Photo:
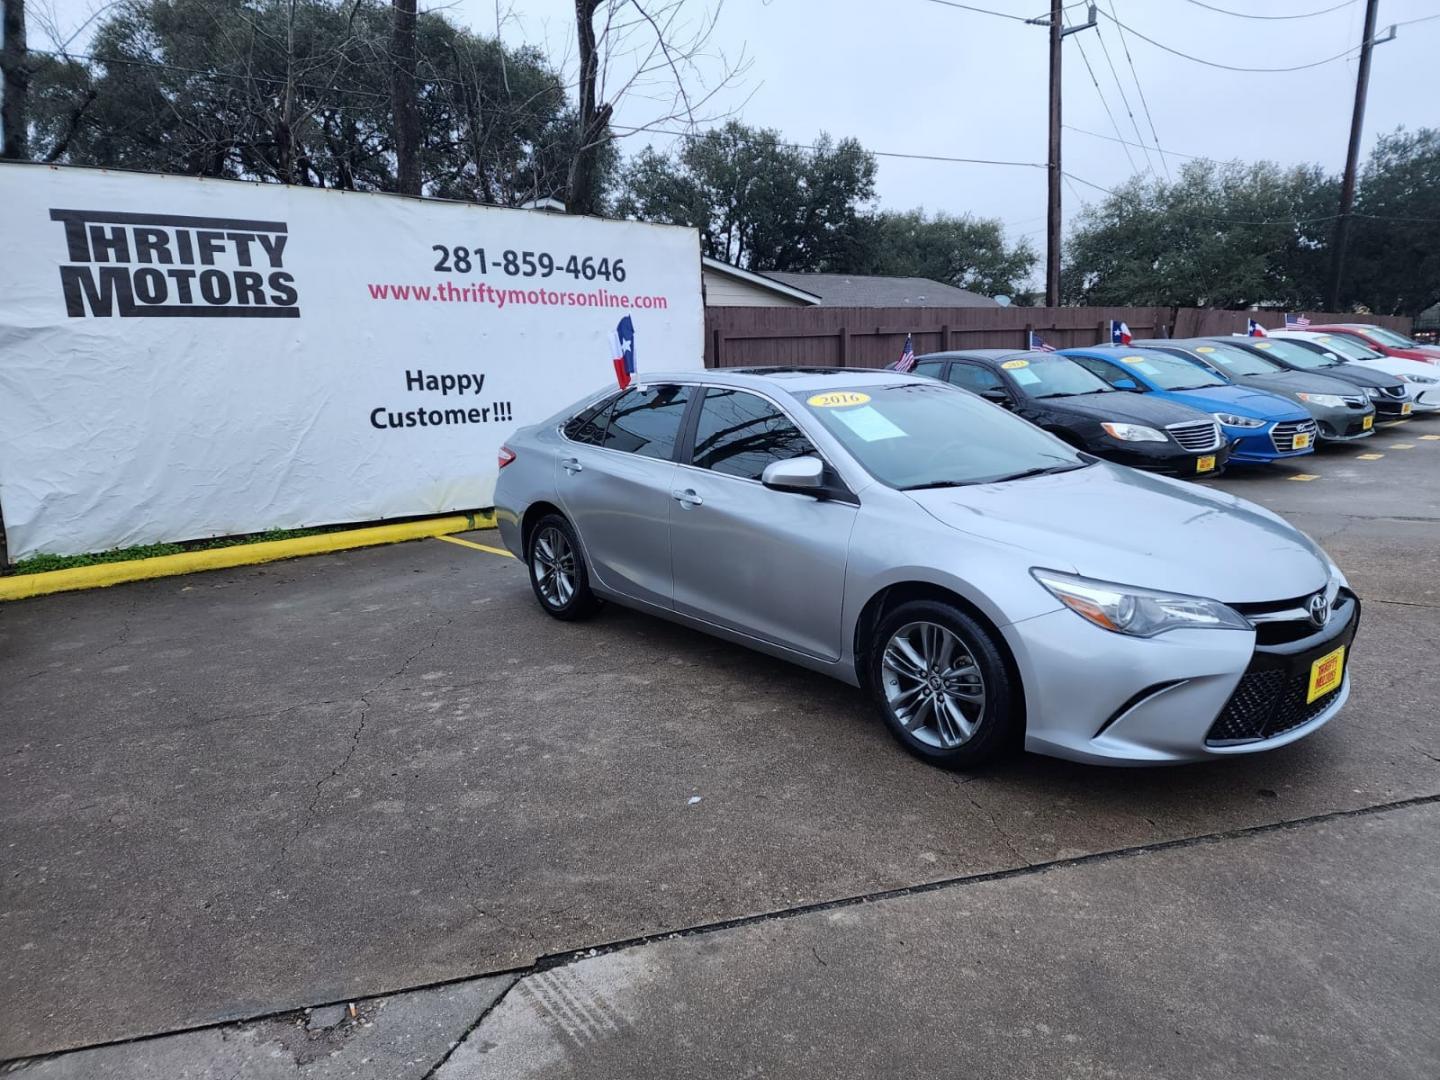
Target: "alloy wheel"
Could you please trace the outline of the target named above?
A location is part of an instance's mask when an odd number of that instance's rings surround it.
[[[540,531],[532,545],[531,570],[538,589],[547,604],[554,608],[564,608],[575,594],[577,585],[575,550],[561,529],[548,525]]]
[[[949,750],[965,744],[976,734],[983,718],[986,698],[984,679],[969,646],[955,633],[939,623],[918,620],[900,627],[886,644],[881,663],[884,695],[897,721],[915,739],[937,749]]]

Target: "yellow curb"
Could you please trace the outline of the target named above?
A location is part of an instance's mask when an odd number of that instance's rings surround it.
[[[108,587],[122,583],[265,563],[279,560],[413,540],[494,526],[493,513],[484,512],[332,532],[299,538],[270,541],[156,557],[0,578],[0,601],[14,600],[66,591]]]

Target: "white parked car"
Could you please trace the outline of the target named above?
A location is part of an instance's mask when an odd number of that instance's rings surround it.
[[[1387,356],[1369,348],[1354,337],[1317,331],[1275,330],[1268,333],[1267,337],[1292,339],[1306,344],[1343,362],[1354,363],[1393,375],[1406,382],[1411,394],[1414,412],[1440,412],[1440,366],[1419,361]]]

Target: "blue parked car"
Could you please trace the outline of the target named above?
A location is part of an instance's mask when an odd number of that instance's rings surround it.
[[[1060,352],[1116,388],[1151,394],[1213,414],[1232,446],[1231,463],[1264,463],[1314,452],[1317,428],[1314,419],[1299,404],[1275,394],[1236,385],[1223,376],[1189,360],[1156,349],[1105,345],[1064,350]]]

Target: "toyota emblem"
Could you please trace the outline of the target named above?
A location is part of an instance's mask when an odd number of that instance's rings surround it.
[[[1323,628],[1328,621],[1330,614],[1330,607],[1325,592],[1321,591],[1311,597],[1308,606],[1309,618],[1317,628]]]

